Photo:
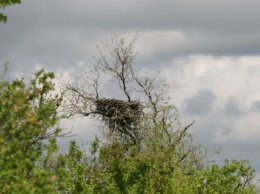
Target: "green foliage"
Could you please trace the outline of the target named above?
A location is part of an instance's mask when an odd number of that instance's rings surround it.
[[[80,193],[89,193],[90,189],[89,185],[87,184],[86,183],[87,170],[86,166],[88,162],[88,159],[82,150],[81,150],[76,146],[76,142],[72,141],[70,144],[70,148],[67,154],[63,156],[66,166],[66,171],[65,175],[60,183],[58,193],[71,193],[75,194]]]
[[[216,194],[220,193],[233,194],[250,194],[255,193],[255,188],[252,182],[254,171],[247,161],[227,161],[221,166],[214,163],[209,164],[202,169],[198,169],[192,166],[183,169],[181,164],[171,150],[163,149],[155,153],[147,149],[145,153],[140,152],[137,148],[129,144],[123,144],[120,142],[111,142],[108,144],[101,144],[98,138],[92,144],[89,155],[73,143],[70,145],[70,150],[66,156],[69,175],[63,183],[67,186],[67,193],[123,193],[127,194],[134,193],[149,193],[204,194]]]
[[[51,80],[55,77],[53,73],[46,73],[42,70],[37,72],[27,85],[23,79],[17,79],[12,82],[5,81],[3,76],[1,77],[0,84],[0,157],[0,189],[1,193],[53,193],[55,190],[55,185],[58,180],[58,176],[55,172],[60,166],[60,161],[57,161],[58,155],[56,155],[58,148],[56,142],[57,135],[60,134],[60,130],[57,126],[59,119],[57,115],[57,110],[62,99],[60,96],[51,97],[50,92],[54,90],[54,85]]]
[[[11,6],[15,4],[20,4],[21,2],[21,0],[1,0],[0,3],[0,9],[2,9],[8,6]],[[0,14],[0,22],[6,23],[7,21],[7,16],[1,13]]]
[[[215,164],[212,165],[207,167],[203,172],[203,174],[204,184],[200,186],[199,190],[205,193],[220,193],[220,192],[224,194],[239,193],[254,193],[254,187],[255,186],[251,185],[253,180],[254,171],[249,164],[248,161],[243,160],[239,161],[233,160],[231,161],[227,160],[224,162],[224,166],[219,166]]]

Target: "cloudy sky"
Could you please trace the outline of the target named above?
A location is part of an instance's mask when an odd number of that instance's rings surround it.
[[[260,14],[259,10],[260,1],[252,0],[220,0],[216,1],[202,0],[193,1],[181,0],[138,0],[95,0],[91,1],[79,0],[41,0],[35,1],[23,0],[21,5],[17,5],[5,9],[4,13],[8,15],[8,24],[0,24],[0,61],[1,67],[7,60],[10,64],[10,72],[11,76],[27,75],[42,67],[59,73],[63,72],[70,73],[82,71],[91,63],[93,55],[97,54],[96,47],[102,41],[109,39],[112,32],[130,41],[138,30],[139,37],[134,49],[140,53],[136,63],[141,67],[154,71],[161,70],[163,76],[171,86],[170,95],[174,104],[179,108],[183,123],[188,124],[195,119],[196,123],[190,130],[194,135],[196,142],[213,148],[223,147],[222,155],[216,158],[221,161],[225,158],[234,159],[247,158],[260,175],[260,159],[259,154],[260,140]],[[81,142],[88,141],[94,136],[96,124],[92,121],[78,118],[77,122],[66,121],[65,125],[69,128],[73,123],[75,136]]]

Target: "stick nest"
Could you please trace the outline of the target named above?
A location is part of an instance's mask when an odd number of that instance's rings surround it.
[[[102,98],[104,99],[99,99],[95,101],[96,109],[95,113],[96,112],[100,115],[105,124],[109,126],[110,131],[113,132],[116,128],[120,131],[124,130],[129,130],[136,126],[143,113],[144,106],[139,102],[137,101],[129,101],[131,102],[121,100],[113,99],[108,99]]]

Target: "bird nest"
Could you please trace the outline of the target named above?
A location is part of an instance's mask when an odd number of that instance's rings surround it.
[[[104,99],[99,99],[95,101],[96,108],[95,112],[101,115],[102,119],[112,132],[116,129],[120,131],[125,130],[129,130],[135,126],[142,115],[144,107],[140,102],[136,101],[126,101],[114,99],[108,99],[102,98]]]

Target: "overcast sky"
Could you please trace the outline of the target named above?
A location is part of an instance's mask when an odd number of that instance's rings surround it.
[[[195,119],[196,123],[190,130],[194,135],[196,142],[213,148],[223,147],[223,151],[218,160],[247,158],[260,175],[260,128],[260,14],[259,10],[260,1],[252,0],[220,0],[216,1],[202,0],[193,1],[181,0],[109,0],[76,0],[23,0],[21,5],[17,5],[5,9],[4,13],[8,15],[8,22],[0,25],[0,64],[2,65],[8,60],[10,64],[10,75],[15,76],[27,75],[42,67],[52,71],[69,73],[83,71],[92,60],[92,56],[97,54],[96,47],[101,42],[109,39],[112,32],[127,40],[131,40],[135,35],[137,31],[140,37],[135,45],[136,51],[140,53],[137,60],[138,66],[155,71],[161,70],[163,76],[171,86],[170,95],[174,104],[179,108],[183,123],[188,124]],[[80,119],[73,123],[79,142],[89,141],[95,132],[96,123],[85,119]],[[67,121],[66,125],[69,129],[72,121]]]

